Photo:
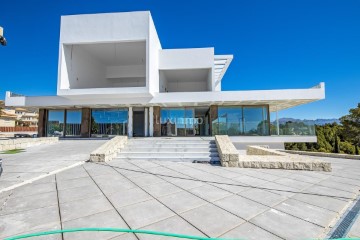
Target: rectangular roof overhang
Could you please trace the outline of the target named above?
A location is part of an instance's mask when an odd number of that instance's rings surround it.
[[[36,107],[42,108],[79,107],[114,107],[137,106],[157,106],[170,107],[193,106],[199,106],[222,105],[228,106],[235,105],[269,105],[271,112],[278,111],[304,104],[320,100],[325,98],[325,83],[321,83],[313,88],[305,89],[267,90],[241,91],[205,92],[184,92],[162,93],[157,93],[152,96],[146,96],[134,94],[130,96],[102,95],[93,96],[89,95],[85,96],[81,95],[69,97],[53,96],[36,97],[12,96],[10,92],[7,92],[6,99],[6,106],[13,106]]]

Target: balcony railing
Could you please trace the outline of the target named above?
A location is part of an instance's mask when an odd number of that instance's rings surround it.
[[[271,125],[270,131],[271,135],[284,135],[303,136],[315,136],[316,134],[315,129],[315,125],[311,125],[303,122],[288,122],[280,124],[279,123],[279,128],[278,130],[276,122],[272,122]]]

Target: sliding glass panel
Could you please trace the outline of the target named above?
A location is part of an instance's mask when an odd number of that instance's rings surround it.
[[[47,136],[49,137],[58,136],[56,137],[61,137],[65,134],[63,134],[64,124],[64,110],[49,110],[48,112],[47,131]]]
[[[235,136],[243,134],[242,133],[242,108],[240,107],[219,107],[218,110],[219,131],[219,134],[223,134],[231,136]]]
[[[244,134],[247,135],[269,135],[268,116],[267,111],[267,107],[245,107],[243,108],[244,120]]]
[[[127,135],[128,131],[128,109],[93,109],[91,119],[91,133],[93,137],[98,135],[102,136],[113,135]]]
[[[66,125],[65,130],[66,128],[65,135],[65,136],[69,137],[74,136],[80,136],[81,129],[81,125],[82,111],[80,110],[67,110],[66,113]]]

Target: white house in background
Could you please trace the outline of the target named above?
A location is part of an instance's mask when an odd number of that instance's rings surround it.
[[[222,91],[221,84],[227,69],[233,59],[232,55],[216,55],[214,48],[172,49],[163,49],[149,11],[62,16],[60,34],[58,74],[57,95],[31,97],[23,96],[9,92],[6,93],[6,106],[39,107],[39,135],[44,136],[85,137],[111,135],[146,136],[209,136],[217,134],[229,134],[238,142],[252,142],[317,141],[315,136],[293,136],[277,137],[271,136],[272,132],[279,136],[283,129],[270,130],[270,113],[319,100],[325,97],[324,83],[308,89],[238,91]],[[304,130],[299,134],[314,135],[312,131]]]

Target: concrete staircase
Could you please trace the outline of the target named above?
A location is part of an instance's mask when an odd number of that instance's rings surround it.
[[[128,140],[128,144],[120,152],[117,157],[118,159],[141,160],[158,160],[175,161],[198,162],[203,162],[218,163],[220,160],[214,138],[210,137],[203,138],[197,137],[180,138],[172,137],[161,137],[157,138],[133,138]]]

